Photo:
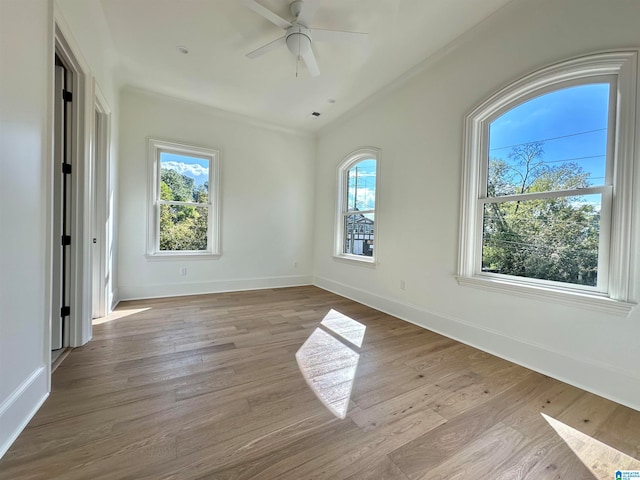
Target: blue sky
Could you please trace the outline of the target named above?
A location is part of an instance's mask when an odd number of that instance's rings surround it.
[[[176,171],[179,173],[194,179],[196,185],[201,185],[208,180],[209,170],[209,160],[195,157],[181,155],[165,152],[160,152],[160,158],[161,168],[171,169]]]
[[[353,209],[354,201],[354,196],[356,193],[355,180],[356,166],[357,168],[357,194],[356,205],[359,210],[367,210],[375,208],[375,188],[376,160],[372,159],[368,159],[358,163],[350,169],[349,177],[348,200],[349,209]]]
[[[570,161],[580,164],[585,171],[590,172],[593,185],[601,184],[604,179],[604,165],[606,152],[609,93],[609,83],[602,83],[571,87],[560,90],[529,100],[499,117],[490,124],[490,136],[489,157],[506,159],[513,145],[543,140],[544,161],[559,165],[564,161]]]

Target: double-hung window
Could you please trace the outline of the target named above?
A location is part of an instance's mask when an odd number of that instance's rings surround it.
[[[148,255],[152,257],[195,256],[219,256],[219,154],[216,150],[153,139],[148,143],[150,168],[150,190],[148,240]]]
[[[552,66],[524,78],[488,99],[467,117],[460,252],[458,279],[460,283],[601,309],[609,312],[627,314],[631,307],[629,303],[631,196],[634,157],[636,65],[635,51],[592,55]]]
[[[338,166],[338,206],[335,248],[336,258],[375,264],[376,254],[375,241],[377,224],[376,220],[377,184],[379,164],[379,150],[372,148],[363,148],[349,154]]]

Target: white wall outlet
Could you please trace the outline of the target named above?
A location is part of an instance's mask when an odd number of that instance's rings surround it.
[[[403,279],[401,280],[400,281],[400,289],[402,290],[406,290],[406,283],[404,279]]]
[[[180,276],[187,276],[187,268],[185,267],[181,267],[180,270]]]

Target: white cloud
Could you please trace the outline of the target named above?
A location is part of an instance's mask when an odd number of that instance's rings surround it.
[[[357,206],[359,210],[362,210],[374,208],[375,202],[375,189],[364,187],[358,187],[357,194]],[[349,196],[348,194],[348,205],[351,206],[353,205],[353,191],[352,189]]]
[[[173,170],[181,174],[185,174],[191,177],[201,177],[203,176],[208,177],[209,169],[198,164],[189,164],[181,162],[171,161],[163,161],[161,167],[168,169]]]

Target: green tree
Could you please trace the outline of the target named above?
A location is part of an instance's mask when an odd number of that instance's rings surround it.
[[[483,250],[483,270],[504,274],[579,284],[596,285],[600,215],[595,206],[576,196],[510,201],[486,204],[484,215]],[[551,166],[542,161],[543,151],[541,141],[530,144],[514,147],[509,155],[509,161],[498,159],[490,159],[488,186],[488,196],[495,196],[575,189],[588,186],[588,173],[575,163],[567,163]]]
[[[169,251],[204,250],[207,248],[208,208],[188,205],[163,204],[160,208],[160,250]],[[206,186],[194,186],[194,179],[169,169],[161,169],[161,200],[208,204],[208,192]]]
[[[162,168],[161,171],[161,182],[166,184],[169,188],[172,194],[172,198],[171,199],[160,197],[164,200],[172,200],[184,202],[193,201],[194,179],[181,174],[174,170]]]

